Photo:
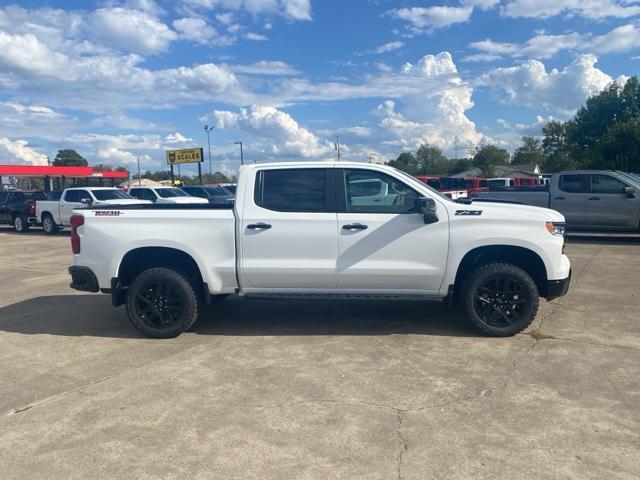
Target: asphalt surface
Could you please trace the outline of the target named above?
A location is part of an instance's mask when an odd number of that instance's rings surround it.
[[[640,479],[640,238],[584,237],[573,239],[567,249],[573,264],[573,283],[568,296],[543,305],[529,332],[502,340],[476,336],[454,310],[424,302],[228,300],[207,310],[192,331],[170,341],[143,339],[127,321],[123,308],[113,309],[107,296],[77,293],[69,289],[66,268],[70,261],[69,235],[47,237],[38,231],[21,236],[0,228],[1,287],[0,291],[0,479],[172,478],[269,479],[426,479],[435,478]]]

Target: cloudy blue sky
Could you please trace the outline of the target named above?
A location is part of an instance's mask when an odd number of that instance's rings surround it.
[[[60,148],[75,148],[93,163],[132,164],[139,156],[145,169],[163,168],[165,149],[206,145],[205,124],[217,127],[212,134],[214,169],[232,173],[240,166],[236,141],[244,141],[246,158],[258,161],[327,158],[334,156],[334,140],[340,134],[345,160],[387,159],[425,142],[439,146],[452,157],[481,142],[492,142],[513,150],[522,134],[536,134],[547,119],[568,119],[587,97],[612,82],[640,73],[640,0],[444,0],[434,1],[348,0],[161,0],[53,1],[0,2],[0,163],[43,163]]]

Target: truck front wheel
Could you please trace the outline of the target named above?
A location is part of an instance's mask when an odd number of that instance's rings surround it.
[[[127,291],[126,310],[131,322],[146,336],[157,338],[173,338],[190,328],[197,319],[199,312],[199,304],[196,290],[186,277],[178,271],[167,268],[151,268],[140,273],[133,281]]]
[[[478,267],[465,278],[460,293],[460,300],[469,320],[474,327],[485,334],[493,336],[513,336],[528,327],[535,317],[539,304],[539,293],[536,285],[530,275],[520,268],[508,263],[490,263]]]

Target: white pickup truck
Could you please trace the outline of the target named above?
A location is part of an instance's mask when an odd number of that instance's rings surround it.
[[[70,219],[74,209],[92,205],[96,206],[103,205],[121,205],[147,203],[152,203],[147,201],[136,199],[119,189],[112,187],[84,187],[82,188],[70,188],[63,190],[61,194],[51,196],[46,200],[40,200],[36,202],[36,215],[38,223],[42,225],[44,231],[48,234],[54,234],[62,227],[66,227],[70,226]]]
[[[564,217],[556,211],[537,207],[476,202],[469,206],[454,202],[413,177],[388,166],[357,163],[306,162],[250,165],[241,167],[235,205],[168,205],[92,206],[76,210],[71,218],[74,265],[69,268],[73,289],[111,294],[113,306],[125,304],[130,321],[148,337],[175,337],[195,323],[202,305],[235,294],[254,297],[366,298],[444,300],[459,303],[473,325],[488,335],[510,336],[526,328],[536,315],[540,297],[550,299],[566,294],[570,279],[570,262],[564,254]],[[384,182],[384,199],[376,186]]]

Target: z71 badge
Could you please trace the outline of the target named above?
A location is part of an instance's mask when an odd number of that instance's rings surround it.
[[[482,210],[456,210],[455,215],[458,216],[458,215],[465,216],[478,216],[482,214]]]
[[[99,211],[95,211],[95,216],[120,216],[121,212],[120,211],[110,210],[97,210]]]

